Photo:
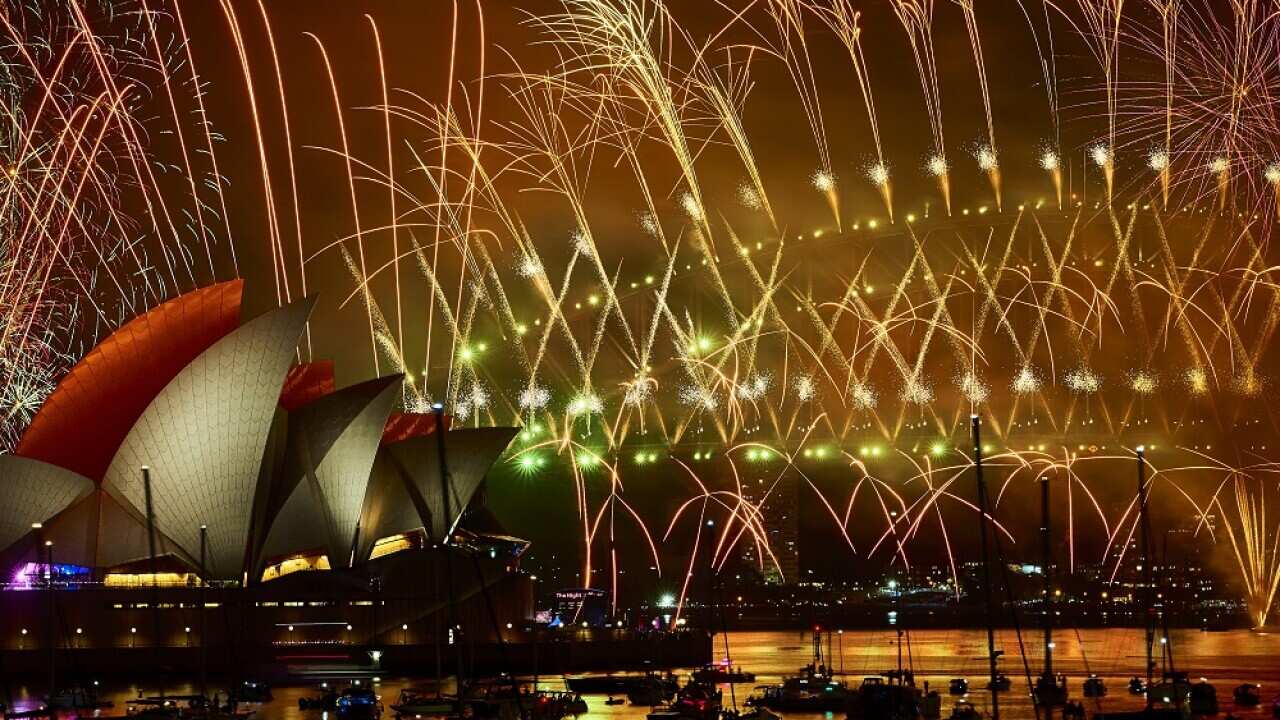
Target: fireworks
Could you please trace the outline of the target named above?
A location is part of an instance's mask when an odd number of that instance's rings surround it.
[[[832,192],[835,188],[836,184],[834,176],[827,172],[823,171],[817,171],[812,174],[810,180],[814,187],[821,192],[826,193]]]
[[[645,374],[640,374],[632,381],[625,384],[625,390],[622,404],[633,407],[639,407],[653,399],[656,382],[653,378]]]
[[[692,221],[699,222],[703,219],[703,214],[702,209],[698,202],[696,197],[691,193],[685,192],[680,199],[680,206]]]
[[[751,185],[744,183],[738,187],[738,197],[739,201],[744,207],[755,210],[763,209],[763,202],[761,197],[755,188]]]
[[[903,386],[900,395],[901,399],[905,402],[917,405],[926,405],[933,401],[934,395],[932,387],[926,382],[911,377]]]
[[[1096,394],[1102,387],[1102,378],[1090,368],[1081,367],[1067,373],[1064,378],[1065,385],[1073,392],[1084,395]]]
[[[680,391],[680,399],[687,405],[708,412],[714,412],[719,406],[719,400],[713,391],[694,384],[685,384]]]
[[[220,220],[227,212],[212,137],[203,123],[202,99],[177,88],[193,84],[197,73],[180,32],[159,12],[105,2],[6,4],[2,30],[7,59],[0,69],[0,104],[5,118],[0,133],[0,328],[0,451],[10,449],[53,386],[92,342],[118,324],[176,293],[193,288],[213,275],[238,273],[235,248]],[[278,298],[284,299],[292,290],[277,285]],[[153,143],[165,149],[164,157],[153,156]]]
[[[1185,371],[1182,376],[1183,382],[1189,392],[1194,395],[1203,395],[1210,391],[1209,382],[1207,373],[1202,368],[1192,368]]]
[[[276,302],[310,291],[308,273],[341,262],[353,281],[341,295],[366,313],[373,371],[427,368],[405,388],[404,408],[421,411],[433,396],[464,422],[505,423],[541,414],[563,458],[620,486],[617,468],[640,436],[675,459],[686,445],[715,442],[725,463],[743,443],[768,443],[770,461],[799,454],[799,439],[871,459],[938,444],[949,459],[968,412],[990,414],[991,442],[1004,447],[1073,443],[1075,408],[1091,413],[1090,430],[1118,446],[1150,441],[1126,422],[1135,407],[1170,418],[1160,443],[1200,446],[1215,418],[1264,418],[1274,337],[1280,325],[1273,226],[1280,213],[1280,163],[1275,160],[1280,72],[1265,51],[1280,41],[1280,19],[1245,1],[1240,22],[1221,26],[1209,0],[1189,0],[1182,24],[1121,13],[1119,2],[1060,7],[1098,62],[1036,55],[1025,64],[1046,70],[1044,118],[1025,107],[1003,118],[1002,68],[985,66],[975,2],[959,1],[965,27],[947,26],[928,0],[892,0],[897,27],[867,27],[852,3],[780,0],[748,6],[715,28],[717,9],[685,27],[687,5],[635,0],[570,0],[498,35],[549,48],[550,64],[514,45],[486,56],[475,79],[460,76],[469,43],[449,45],[437,97],[416,87],[388,91],[403,69],[363,66],[344,56],[341,84],[330,70],[330,39],[310,36],[333,99],[320,143],[289,136],[285,91],[300,69],[260,68],[242,37],[269,28],[247,27],[222,3],[245,86],[211,87],[200,78],[173,4],[109,6],[87,23],[15,6],[7,45],[31,50],[4,67],[7,128],[0,132],[4,229],[1,233],[0,439],[10,446],[60,375],[94,336],[181,289],[237,272],[236,241],[269,259]],[[227,208],[217,158],[232,152],[253,159],[261,206]],[[203,102],[243,105],[252,96],[250,142],[216,142]],[[856,86],[859,131],[827,143],[823,91]],[[967,34],[973,72],[938,73],[934,37]],[[737,504],[739,533],[767,538],[756,503],[703,486],[700,499]],[[862,50],[864,37],[905,31],[909,51],[878,68]],[[616,486],[603,502],[578,488],[587,560],[603,507],[622,508]],[[299,358],[352,344],[328,319],[315,321]],[[1099,101],[1059,106],[1057,71],[1098,86]],[[366,86],[383,89],[367,127],[345,82],[362,71]],[[884,108],[928,122],[929,138],[902,154],[906,136]],[[762,134],[768,126],[808,126],[809,136],[778,154],[759,151],[789,139]],[[977,117],[946,118],[940,100],[964,93],[979,112]],[[303,214],[319,198],[343,198],[342,212],[316,219]],[[263,225],[234,239],[220,218],[260,217]],[[1119,49],[1160,61],[1164,77],[1141,75],[1151,63],[1120,64]],[[905,94],[886,80],[913,63],[920,83]],[[878,191],[840,182],[844,168],[858,168]],[[313,167],[332,170],[295,173],[293,153],[305,146]],[[984,128],[975,145],[957,145],[956,129]],[[949,164],[970,150],[981,176]],[[1260,527],[1260,510],[1246,510],[1237,526]],[[530,453],[521,470],[535,472],[548,464]],[[279,109],[255,101],[278,95]]]
[[[876,163],[869,166],[866,171],[868,179],[874,184],[878,186],[885,185],[889,180],[889,169],[882,163]]]
[[[540,276],[543,271],[542,265],[535,256],[526,255],[521,257],[516,266],[517,273],[520,277],[527,278],[534,278]]]
[[[1113,156],[1110,147],[1104,144],[1097,144],[1090,148],[1089,153],[1091,159],[1096,166],[1100,168],[1108,168],[1112,166],[1113,162]]]
[[[793,380],[792,386],[797,399],[801,402],[809,402],[815,399],[817,395],[817,385],[815,379],[810,375],[798,375]]]
[[[958,380],[957,385],[964,397],[971,403],[978,404],[984,403],[990,397],[990,386],[981,379],[971,372],[966,372]]]
[[[481,383],[474,382],[461,391],[457,400],[454,405],[454,414],[459,420],[466,421],[473,418],[478,422],[480,413],[488,407],[490,402],[490,396],[488,391]]]
[[[1039,392],[1041,386],[1041,382],[1039,374],[1035,368],[1030,366],[1023,366],[1015,375],[1011,384],[1012,391],[1017,395],[1027,395]]]
[[[519,406],[523,409],[530,411],[534,411],[541,410],[547,407],[551,399],[550,391],[546,388],[533,382],[532,382],[521,391],[518,400]]]
[[[867,383],[858,383],[851,389],[850,396],[855,407],[860,410],[871,410],[875,409],[878,399],[878,395],[875,389]]]
[[[1252,368],[1248,368],[1235,375],[1231,380],[1231,387],[1232,391],[1243,397],[1256,397],[1262,393],[1264,382],[1262,377]]]
[[[566,409],[567,414],[571,416],[587,416],[599,414],[604,411],[604,405],[602,400],[598,395],[589,392],[585,392],[578,395],[571,400]]]
[[[771,387],[772,381],[772,377],[767,373],[757,373],[742,383],[738,384],[736,389],[738,397],[744,400],[753,402],[761,400]]]
[[[980,147],[975,151],[974,156],[980,169],[986,172],[990,172],[994,170],[998,167],[998,162],[995,150],[989,146],[984,145]]]
[[[1129,386],[1134,393],[1141,395],[1151,395],[1155,393],[1159,386],[1159,382],[1158,378],[1154,373],[1144,370],[1139,370],[1131,373],[1128,378]]]
[[[1251,618],[1258,628],[1265,627],[1280,586],[1280,526],[1273,527],[1267,520],[1267,499],[1273,492],[1268,489],[1267,484],[1254,481],[1245,474],[1231,473],[1229,495],[1234,502],[1222,502],[1222,491],[1215,495],[1213,503],[1224,517],[1226,531],[1246,589],[1246,600]]]

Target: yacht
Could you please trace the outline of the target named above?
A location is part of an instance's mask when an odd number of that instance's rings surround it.
[[[762,706],[776,711],[791,712],[837,712],[846,710],[852,695],[844,682],[836,679],[823,661],[822,646],[822,632],[816,629],[813,635],[813,652],[812,661],[800,670],[799,674],[785,678],[781,685],[760,686],[756,688],[761,694],[748,699],[748,704]]]
[[[847,716],[849,720],[918,720],[924,716],[926,695],[912,684],[890,682],[883,677],[866,677],[856,692],[852,694],[848,705]],[[930,694],[941,704],[936,692]]]
[[[1159,683],[1153,684],[1147,691],[1148,703],[1154,706],[1164,705],[1184,708],[1193,715],[1214,715],[1218,713],[1219,707],[1215,687],[1203,679],[1199,682],[1192,683],[1185,672],[1166,672]]]
[[[694,682],[711,683],[748,683],[756,681],[755,675],[740,668],[734,668],[725,663],[714,663],[706,665],[690,674]]]
[[[834,679],[823,666],[807,665],[798,675],[786,678],[782,685],[760,686],[761,695],[748,701],[752,704],[757,704],[775,711],[790,712],[832,712],[845,710],[851,697],[845,682]]]

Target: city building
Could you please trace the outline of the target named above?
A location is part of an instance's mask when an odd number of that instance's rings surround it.
[[[799,479],[794,472],[789,471],[773,477],[743,484],[742,493],[747,501],[759,507],[763,530],[767,534],[768,552],[754,537],[744,538],[740,555],[744,567],[759,573],[766,582],[772,584],[788,584],[797,582],[800,578],[799,513]]]

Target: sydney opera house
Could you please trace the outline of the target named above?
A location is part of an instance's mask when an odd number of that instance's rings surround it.
[[[12,454],[0,455],[0,589],[0,649],[10,670],[43,666],[51,645],[83,666],[127,662],[123,647],[164,654],[172,665],[192,664],[180,650],[200,646],[215,665],[303,657],[363,659],[371,647],[406,652],[452,637],[445,620],[451,607],[463,632],[483,640],[532,616],[532,579],[518,568],[526,542],[505,535],[481,504],[484,475],[514,436],[511,428],[441,430],[440,416],[397,413],[401,377],[385,377],[337,389],[331,362],[296,364],[296,349],[313,303],[303,299],[250,319],[242,319],[242,280],[214,284],[172,299],[125,324],[84,357],[50,395]]]

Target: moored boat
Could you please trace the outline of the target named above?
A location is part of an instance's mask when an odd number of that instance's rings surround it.
[[[988,681],[985,686],[986,690],[1001,691],[1006,691],[1010,689],[1012,683],[1009,677],[1002,673],[998,673],[995,678]]]
[[[757,705],[738,711],[726,711],[722,713],[723,720],[781,720],[781,716],[762,706]]]
[[[233,700],[240,703],[265,703],[270,702],[273,698],[270,686],[265,682],[254,680],[245,680],[238,686],[232,694]]]
[[[887,682],[883,677],[867,677],[851,696],[847,711],[848,720],[917,720],[922,717],[921,701],[924,694],[913,685],[902,683]]]
[[[788,712],[833,712],[846,709],[850,694],[844,682],[836,680],[824,671],[807,666],[800,675],[785,679],[782,685],[760,686],[756,689],[762,693],[748,700],[749,704],[760,705],[774,711]]]
[[[784,712],[835,712],[846,710],[851,694],[845,683],[835,679],[823,660],[822,631],[818,629],[812,633],[812,661],[801,669],[798,675],[785,678],[782,685],[756,686],[760,694],[749,698],[746,703]]]
[[[1093,674],[1083,682],[1083,692],[1086,697],[1101,697],[1107,695],[1107,688],[1103,679]]]
[[[114,706],[111,701],[100,699],[97,693],[96,687],[79,687],[65,688],[45,698],[46,706],[61,710],[93,710],[110,708]]]
[[[637,705],[656,706],[671,700],[675,697],[678,690],[678,683],[673,676],[661,676],[653,674],[636,678],[632,681],[624,692],[631,703]]]
[[[754,682],[756,678],[755,674],[746,671],[740,668],[731,667],[728,663],[714,663],[706,665],[690,674],[694,682],[711,683],[745,683]]]
[[[389,706],[396,716],[442,715],[450,713],[456,708],[457,698],[433,692],[428,692],[407,688],[402,690],[396,702]]]
[[[977,710],[973,704],[967,701],[960,701],[955,704],[949,717],[952,720],[981,720],[982,714]]]
[[[663,674],[650,672],[642,674],[598,674],[569,677],[565,679],[566,687],[571,691],[584,694],[626,694],[635,689],[642,689],[656,684],[669,697],[673,695],[678,685],[677,679],[669,673]]]
[[[1067,682],[1064,676],[1055,676],[1043,673],[1036,681],[1033,690],[1033,697],[1037,705],[1044,707],[1060,707],[1066,705],[1068,698]]]
[[[372,688],[357,685],[344,689],[339,695],[336,702],[336,715],[343,720],[377,720],[381,715],[383,710],[381,702]]]
[[[1260,696],[1260,685],[1245,683],[1236,687],[1233,693],[1234,704],[1251,707],[1259,705],[1261,701]]]

